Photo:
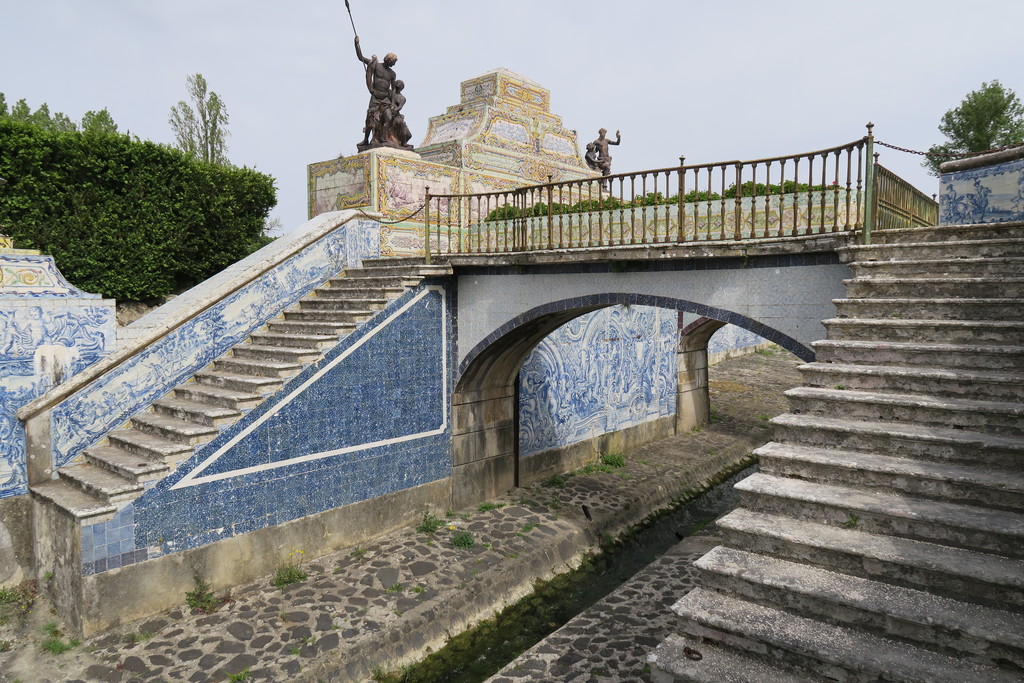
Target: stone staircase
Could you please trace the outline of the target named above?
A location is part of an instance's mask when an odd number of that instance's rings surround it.
[[[663,642],[651,657],[654,681],[969,681],[1024,681],[1024,394],[1024,224],[878,231],[872,245],[844,249],[855,277],[847,282],[848,298],[835,301],[838,317],[824,322],[829,338],[816,344],[817,362],[800,367],[806,385],[787,392],[792,412],[774,419],[775,440],[758,450],[762,471],[739,483],[741,506],[718,521],[724,544],[697,561],[703,584],[674,604],[682,633]]]
[[[289,379],[314,362],[392,300],[427,277],[451,274],[449,266],[425,266],[422,259],[366,259],[361,268],[347,269],[318,288],[206,368],[137,415],[124,426],[109,433],[105,440],[83,452],[84,462],[59,468],[57,478],[30,489],[35,499],[52,505],[84,525],[110,520],[120,507],[141,495],[148,483],[164,478],[201,446],[284,386]]]

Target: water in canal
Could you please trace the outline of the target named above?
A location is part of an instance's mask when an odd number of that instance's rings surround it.
[[[486,680],[522,653],[617,588],[683,538],[695,534],[709,522],[734,508],[739,496],[732,488],[734,483],[755,471],[756,465],[735,474],[692,500],[655,516],[646,523],[585,561],[578,569],[536,584],[534,592],[473,629],[452,638],[446,646],[400,674],[378,679],[396,683],[475,683]]]

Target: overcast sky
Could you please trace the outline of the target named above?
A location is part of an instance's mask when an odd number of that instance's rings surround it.
[[[406,83],[406,118],[417,146],[422,142],[428,118],[458,102],[460,82],[502,66],[521,73],[552,91],[552,110],[587,143],[601,127],[622,131],[622,145],[614,150],[614,172],[672,166],[683,153],[689,164],[784,155],[834,146],[860,138],[869,119],[879,140],[919,150],[942,140],[936,128],[941,115],[984,81],[997,79],[1024,97],[1024,3],[1017,0],[755,1],[607,0],[349,0],[365,54],[398,53],[397,73]],[[355,58],[344,0],[0,0],[0,88],[10,104],[24,97],[34,109],[44,102],[78,121],[86,111],[108,108],[121,130],[155,142],[174,142],[167,111],[186,95],[186,76],[199,71],[226,103],[230,117],[228,157],[276,177],[279,203],[273,212],[290,231],[306,220],[306,164],[356,152],[367,100],[362,68]],[[920,168],[920,158],[882,148],[881,163],[927,192],[937,192],[937,182]]]

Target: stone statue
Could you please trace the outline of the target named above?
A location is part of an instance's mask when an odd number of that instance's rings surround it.
[[[608,176],[610,173],[612,158],[609,153],[608,145],[619,145],[621,141],[621,135],[619,131],[616,131],[616,140],[612,141],[605,137],[607,132],[605,128],[599,129],[599,137],[591,143],[587,144],[586,149],[585,160],[587,164],[592,170],[601,171],[602,176]]]
[[[412,149],[407,143],[411,136],[401,111],[407,99],[400,93],[405,84],[397,78],[393,68],[398,58],[394,53],[388,53],[381,63],[375,54],[368,58],[364,57],[361,50],[358,34],[355,38],[355,47],[357,58],[365,64],[366,83],[370,96],[363,132],[364,136],[362,142],[357,144],[357,148],[360,152],[382,146]]]

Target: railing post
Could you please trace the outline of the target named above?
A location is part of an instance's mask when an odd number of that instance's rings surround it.
[[[734,209],[734,239],[738,241],[741,240],[742,203],[743,194],[742,177],[743,164],[738,162],[735,166],[735,183],[736,191],[734,200],[735,204]]]
[[[425,216],[425,262],[428,266],[431,264],[430,224],[430,194],[429,187],[425,187],[425,200],[424,204]]]
[[[677,242],[682,243],[685,237],[685,208],[684,204],[685,186],[685,156],[679,156],[678,182],[677,199],[677,209],[678,213],[677,224],[677,234],[678,232]]]
[[[862,244],[871,244],[871,233],[875,226],[876,214],[877,192],[874,166],[875,162],[873,148],[873,123],[867,123],[868,134],[866,140],[866,149],[865,162],[866,166],[865,181],[865,209],[862,239]]]
[[[547,177],[548,181],[547,196],[548,200],[547,205],[548,250],[553,248],[553,212],[552,208],[553,196],[553,189],[552,185],[553,177],[550,173]]]

